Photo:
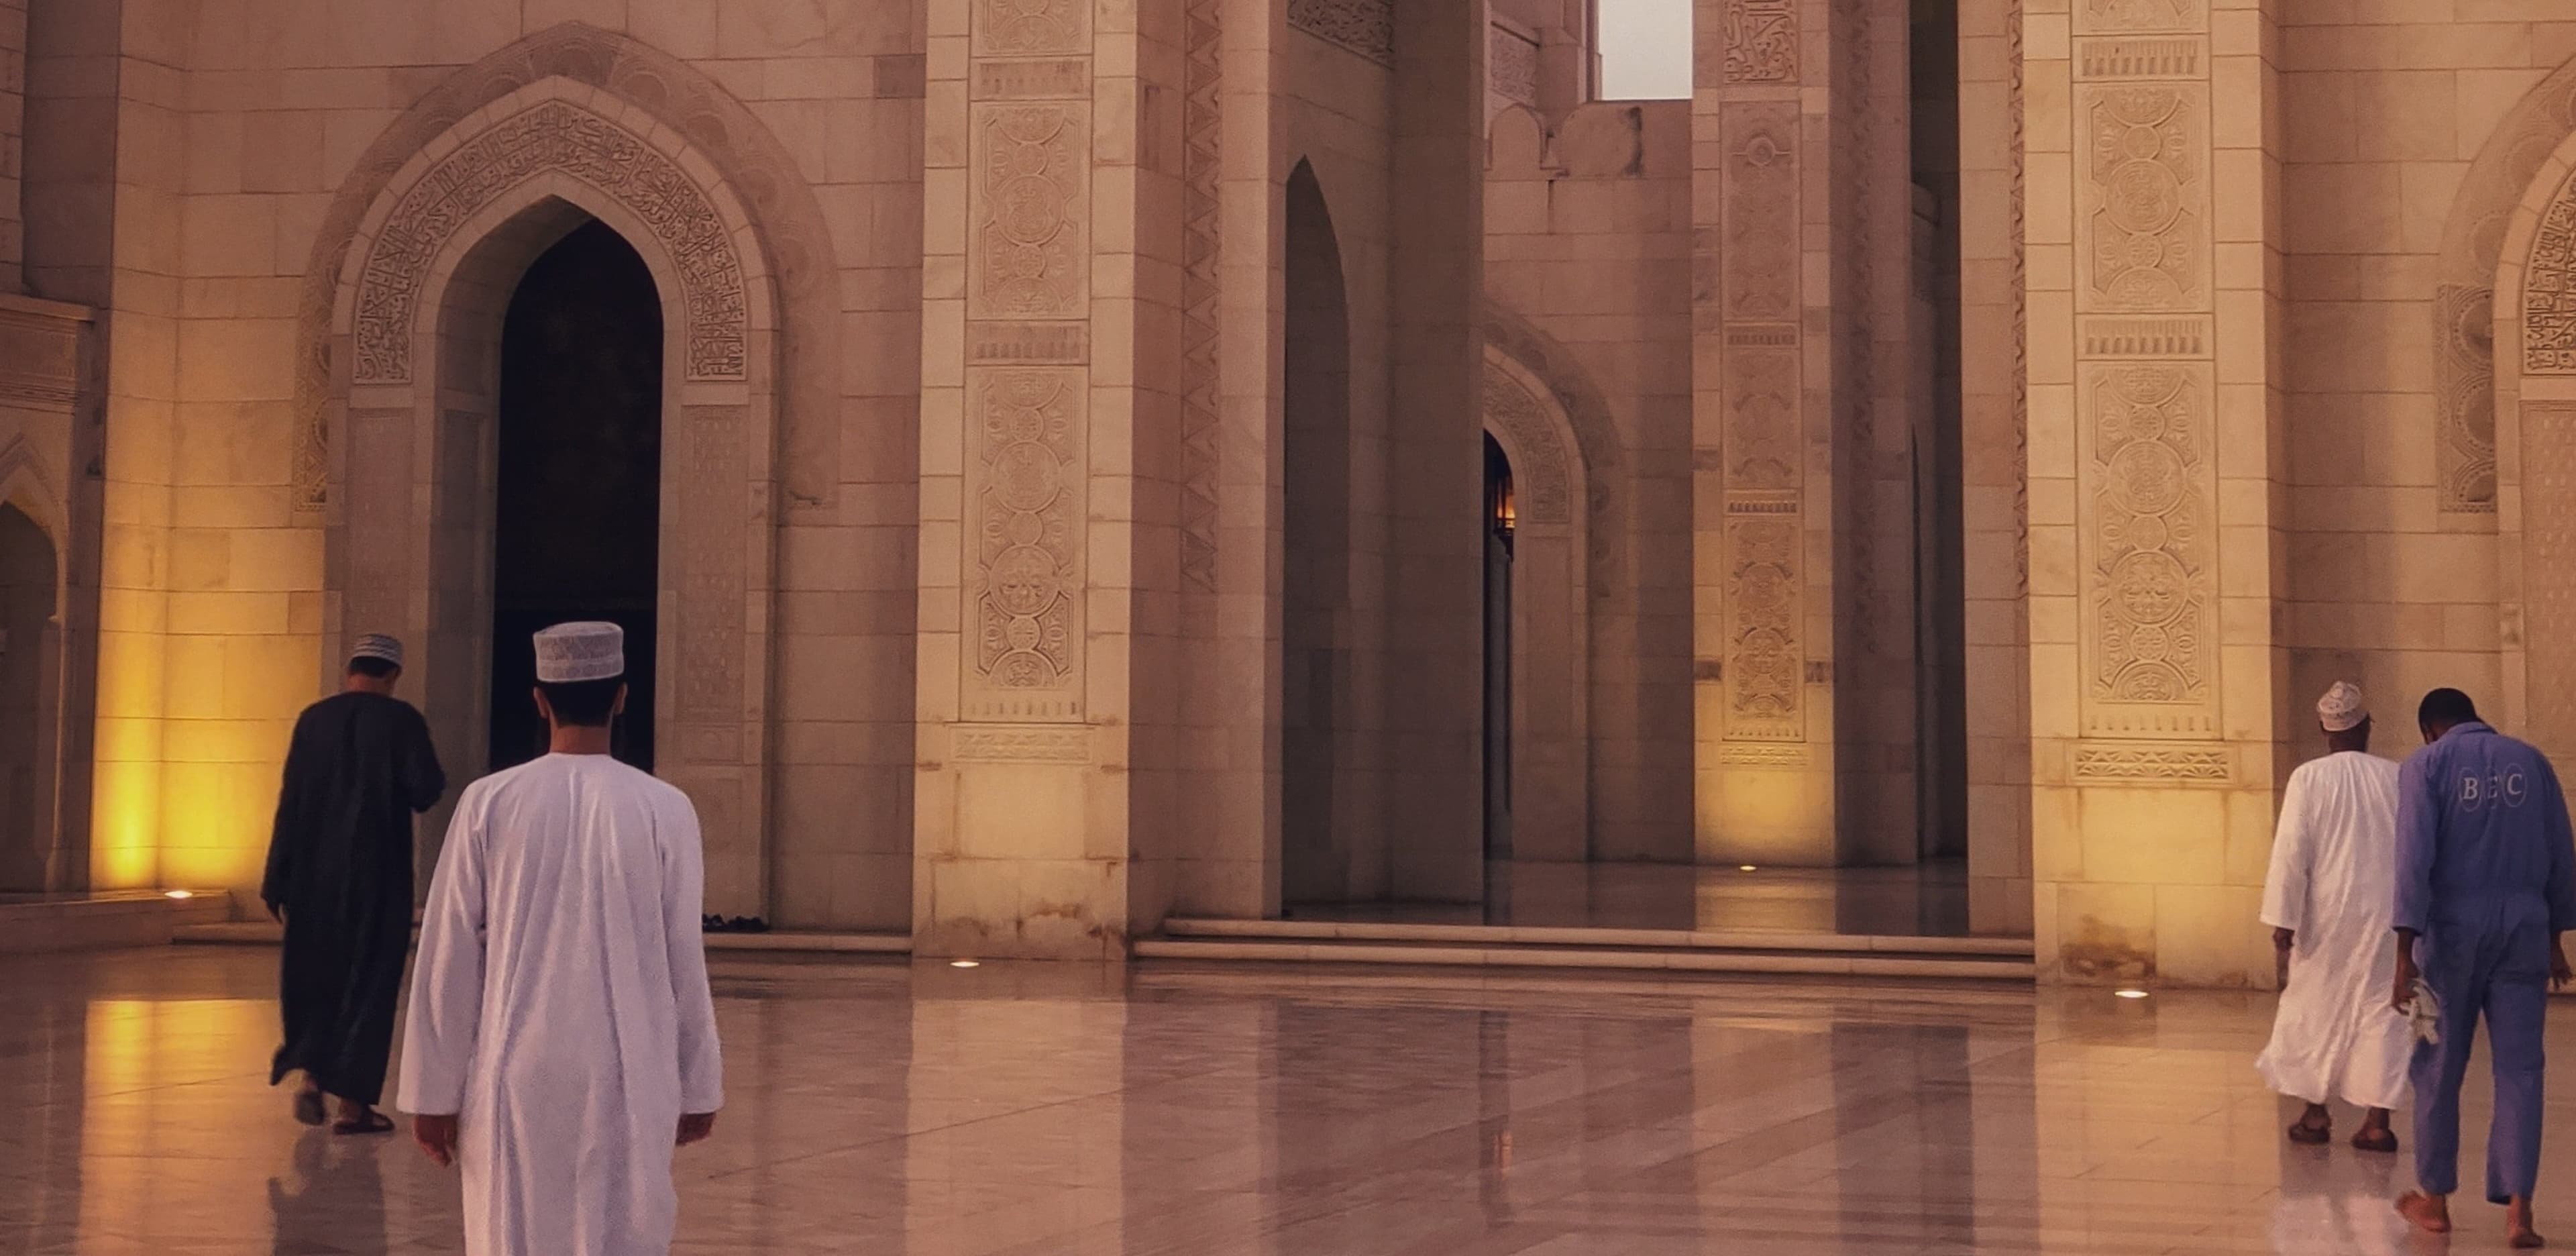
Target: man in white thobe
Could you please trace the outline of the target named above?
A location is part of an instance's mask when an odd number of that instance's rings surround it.
[[[2340,681],[2317,704],[2330,754],[2296,768],[2288,783],[2274,843],[2260,918],[2271,927],[2285,972],[2273,1036],[2255,1065],[2272,1090],[2307,1101],[2306,1111],[2287,1131],[2292,1142],[2323,1143],[2331,1137],[2331,1099],[2366,1109],[2364,1124],[2351,1141],[2356,1148],[2389,1153],[2398,1149],[2388,1113],[2405,1099],[2413,1039],[2411,1022],[2388,1005],[2395,958],[2386,941],[2393,916],[2398,765],[2367,753],[2372,724],[2359,687]]]
[[[672,1150],[708,1136],[721,1103],[721,1060],[703,951],[701,834],[692,805],[678,790],[608,756],[610,724],[624,706],[622,634],[611,624],[563,624],[536,635],[537,705],[551,727],[551,753],[470,785],[455,811],[425,910],[401,1065],[401,1106],[415,1114],[414,1135],[435,1162],[461,1165],[468,1256],[641,1256],[668,1251],[676,1217]]]

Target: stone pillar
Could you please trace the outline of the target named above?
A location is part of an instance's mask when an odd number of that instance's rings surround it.
[[[2044,977],[2067,981],[2257,986],[2270,982],[2270,960],[2256,916],[2269,847],[2285,665],[2273,625],[2282,517],[2277,101],[2272,0],[2026,0],[2023,24],[2027,81],[2031,714],[2037,955]]]
[[[1167,468],[1177,406],[1165,362],[1177,341],[1168,271],[1179,239],[1145,239],[1137,224],[1177,221],[1178,32],[1135,28],[1142,6],[1095,6],[1087,0],[934,0],[929,9],[922,407],[921,578],[914,917],[916,954],[1107,958],[1123,956],[1130,925],[1130,867],[1139,821],[1131,804],[1139,732],[1138,604],[1167,573],[1137,564],[1147,530],[1176,550],[1168,519],[1140,518],[1141,503],[1169,497],[1139,483],[1140,470]]]
[[[0,292],[15,293],[23,290],[24,224],[22,185],[27,35],[28,31],[27,0],[0,0]]]
[[[1694,135],[1694,601],[1697,708],[1696,846],[1702,862],[1824,866],[1884,855],[1883,842],[1913,849],[1911,762],[1893,759],[1911,735],[1911,598],[1891,574],[1910,566],[1909,468],[1902,386],[1911,196],[1906,173],[1905,10],[1884,0],[1699,0]],[[1871,719],[1838,733],[1837,660],[1847,657]]]

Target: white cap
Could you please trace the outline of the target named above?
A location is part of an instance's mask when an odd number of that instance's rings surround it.
[[[2348,681],[2338,681],[2318,701],[2316,709],[2322,728],[2329,732],[2345,732],[2357,727],[2370,716],[2360,687]]]
[[[533,635],[537,678],[542,683],[571,683],[614,678],[624,674],[623,631],[616,624],[603,622],[574,622],[555,625]]]
[[[375,659],[389,664],[396,668],[402,667],[404,662],[404,647],[400,640],[390,635],[370,633],[358,637],[351,648],[348,658],[351,662],[362,659]]]

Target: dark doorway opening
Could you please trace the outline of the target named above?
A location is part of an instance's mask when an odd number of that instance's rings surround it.
[[[58,569],[52,540],[33,520],[13,506],[0,503],[0,892],[36,892],[51,889],[49,874],[56,843],[48,761],[49,739],[55,727],[57,643],[56,624]]]
[[[649,771],[653,766],[664,333],[658,289],[643,259],[614,230],[595,220],[575,229],[533,262],[511,299],[503,327],[498,411],[489,762],[494,771],[544,754],[546,732],[529,695],[535,681],[531,634],[549,625],[572,620],[612,621],[624,629],[629,697],[613,741],[616,758]]]
[[[1354,704],[1351,654],[1342,636],[1352,604],[1352,438],[1349,326],[1341,256],[1324,195],[1309,165],[1299,163],[1286,185],[1283,439],[1285,555],[1282,637],[1282,880],[1287,901],[1333,901],[1374,893],[1384,882],[1385,849],[1355,850],[1345,734]]]
[[[1484,436],[1486,527],[1484,579],[1484,716],[1483,720],[1484,850],[1487,861],[1512,858],[1512,788],[1513,648],[1512,619],[1513,535],[1517,523],[1512,472],[1507,455],[1490,434]]]

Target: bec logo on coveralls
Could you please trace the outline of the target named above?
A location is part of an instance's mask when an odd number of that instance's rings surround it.
[[[2465,774],[2460,778],[2462,806],[2467,810],[2476,811],[2491,801],[2507,808],[2515,808],[2523,804],[2527,795],[2525,777],[2520,770],[2512,770],[2499,774],[2484,776]]]

